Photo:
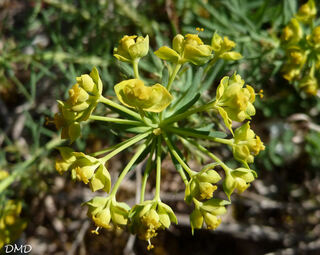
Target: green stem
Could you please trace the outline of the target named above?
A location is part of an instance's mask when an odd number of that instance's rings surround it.
[[[138,58],[137,58],[132,61],[132,62],[134,73],[136,79],[140,79],[139,76],[138,64],[140,59]]]
[[[146,132],[148,133],[141,134],[136,136],[132,139],[127,140],[125,143],[113,151],[102,158],[101,157],[102,162],[106,162],[111,158],[119,153],[125,149],[131,146],[136,143],[145,138],[151,134],[151,132]]]
[[[176,122],[186,118],[195,113],[203,111],[210,109],[213,102],[210,102],[206,104],[201,106],[187,111],[183,113],[172,116],[166,119],[160,123],[162,127],[164,127],[169,124],[173,122]]]
[[[90,154],[89,155],[94,157],[107,153],[116,149],[124,145],[125,144],[129,143],[127,142],[134,140],[132,139],[136,139],[137,136],[135,136],[128,139],[129,140],[122,141],[122,142],[115,145],[111,146],[107,148]]]
[[[169,81],[167,86],[167,90],[170,91],[172,85],[174,80],[182,65],[180,64],[176,64],[176,65],[171,75],[170,76]]]
[[[123,119],[108,117],[93,115],[92,114],[89,118],[89,119],[94,120],[109,122],[115,123],[117,124],[134,125],[139,125],[143,124],[142,122],[138,121]]]
[[[108,99],[102,96],[101,96],[99,100],[101,102],[109,106],[117,109],[137,119],[142,121],[142,120],[139,114],[131,110],[126,107],[123,106]]]
[[[188,183],[188,180],[186,175],[185,174],[181,165],[178,165],[176,168],[180,175],[185,185],[189,184]]]
[[[49,142],[42,148],[38,150],[33,154],[31,158],[27,160],[20,164],[16,165],[11,174],[6,178],[1,181],[0,182],[0,194],[15,181],[22,175],[24,175],[31,169],[30,166],[32,164],[40,157],[45,155],[51,151],[51,150],[60,145],[60,144],[64,142],[60,138],[58,139],[54,139]]]
[[[134,155],[121,173],[113,187],[111,193],[110,192],[110,197],[115,197],[117,191],[123,179],[129,171],[139,157],[147,147],[150,141],[150,139],[148,139],[145,143],[139,146],[137,151]]]
[[[179,155],[175,149],[174,148],[165,132],[162,132],[162,134],[167,145],[172,154],[177,160],[180,164],[185,170],[188,174],[190,176],[194,175],[195,172],[189,168],[189,167]]]
[[[186,140],[192,144],[201,151],[208,155],[208,156],[214,160],[219,163],[219,164],[225,171],[226,172],[230,172],[230,168],[225,164],[224,164],[222,160],[221,160],[216,156],[204,147],[196,142],[188,139],[186,139],[182,137],[182,138]]]
[[[147,184],[147,180],[149,176],[151,170],[152,164],[152,159],[155,149],[156,143],[153,143],[151,149],[148,160],[146,166],[146,167],[142,181],[141,190],[140,199],[140,203],[142,203],[144,201],[146,185]]]
[[[233,139],[226,139],[213,137],[205,135],[194,133],[190,131],[185,130],[170,126],[168,126],[164,129],[170,132],[185,136],[192,137],[209,140],[220,143],[225,144],[232,146],[233,144]]]
[[[162,154],[161,147],[161,136],[158,136],[157,139],[157,145],[156,162],[156,188],[154,200],[159,201],[160,201],[160,195],[161,177],[161,152]]]

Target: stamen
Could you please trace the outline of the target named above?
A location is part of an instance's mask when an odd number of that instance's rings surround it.
[[[99,235],[99,232],[98,232],[100,228],[101,227],[97,227],[96,229],[91,231],[92,235],[93,234]]]
[[[196,30],[198,33],[197,33],[199,36],[199,33],[204,31],[204,28],[197,27]]]

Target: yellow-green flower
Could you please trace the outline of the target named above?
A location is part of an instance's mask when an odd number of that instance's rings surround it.
[[[241,162],[253,163],[254,159],[254,156],[258,155],[260,151],[265,149],[265,147],[259,136],[256,135],[253,130],[250,129],[250,122],[247,122],[235,130],[234,135],[234,143],[232,147],[233,153],[235,159]]]
[[[191,177],[186,187],[185,192],[185,200],[189,203],[191,202],[194,197],[198,200],[210,199],[213,195],[213,193],[217,188],[215,184],[221,180],[221,178],[219,174],[214,170],[212,169],[208,169],[210,170],[201,171]]]
[[[303,35],[303,32],[301,27],[297,19],[296,18],[292,18],[288,25],[283,29],[281,37],[282,43],[286,45],[289,45],[298,43],[301,39]]]
[[[236,43],[227,37],[222,38],[219,34],[215,33],[214,34],[211,41],[211,46],[215,53],[215,57],[217,57],[226,60],[237,60],[242,58],[242,55],[239,53],[234,51],[230,51],[236,46]]]
[[[88,206],[88,213],[87,211],[88,216],[92,218],[98,228],[107,228],[105,229],[111,228],[111,220],[114,226],[122,227],[126,226],[128,221],[128,215],[130,208],[126,203],[121,202],[117,202],[116,200],[109,197],[95,197],[89,201],[84,204]]]
[[[210,199],[204,202],[199,202],[198,200],[194,199],[193,200],[195,204],[195,208],[193,212],[191,213],[190,218],[190,223],[192,230],[192,234],[194,231],[194,229],[201,229],[203,225],[204,221],[208,229],[212,229],[213,230],[217,228],[220,224],[221,220],[220,216],[226,213],[226,210],[225,205],[231,204],[230,203],[230,202],[223,200],[215,198]]]
[[[309,23],[315,18],[317,11],[316,6],[314,0],[309,0],[308,2],[302,5],[299,9],[297,15],[296,13],[296,18],[300,21],[304,23]]]
[[[131,62],[137,59],[139,59],[147,55],[149,48],[149,39],[148,35],[145,37],[140,36],[138,37],[135,35],[131,36],[125,35],[119,42],[119,47],[114,49],[114,56],[119,60],[125,62]]]
[[[160,84],[156,84],[150,87],[144,85],[143,81],[136,79],[129,79],[131,80],[126,80],[119,83],[114,87],[115,92],[118,98],[121,103],[128,107],[146,111],[151,112],[160,112],[164,110],[172,101],[172,97],[168,90]]]
[[[244,192],[250,185],[251,182],[254,181],[255,177],[257,176],[255,171],[245,168],[238,168],[234,170],[231,170],[230,168],[230,172],[226,172],[226,176],[223,183],[223,188],[229,200],[231,195],[236,188],[239,193],[240,193]]]
[[[221,80],[216,92],[216,100],[214,106],[219,112],[224,121],[225,124],[230,131],[233,132],[231,126],[233,121],[243,122],[246,119],[251,119],[251,116],[255,115],[255,107],[252,105],[255,100],[255,94],[254,90],[251,86],[247,85],[244,88],[244,80],[242,80],[240,75],[235,74],[231,77],[226,76]]]
[[[61,174],[66,171],[71,170],[72,177],[74,180],[76,179],[90,185],[91,190],[94,192],[101,189],[109,193],[111,186],[111,179],[110,175],[103,162],[100,161],[100,160],[85,154],[81,152],[74,152],[71,148],[65,147],[58,147],[59,150],[63,159],[56,159],[56,167],[57,171]]]
[[[185,37],[179,34],[174,37],[172,44],[173,44],[173,49],[169,48],[170,47],[164,46],[160,47],[155,53],[158,57],[164,60],[175,63],[182,64],[189,62],[196,65],[202,65],[209,61],[212,57],[212,51],[211,46],[204,44],[197,34],[187,34]]]
[[[129,224],[128,226],[131,233],[137,234],[140,239],[148,241],[149,244],[148,249],[152,249],[153,245],[151,244],[150,240],[157,235],[157,230],[160,228],[164,229],[165,228],[169,228],[171,222],[177,224],[177,220],[175,215],[171,208],[167,205],[161,202],[157,202],[153,200],[149,200],[142,203],[135,205],[131,210],[129,214]]]

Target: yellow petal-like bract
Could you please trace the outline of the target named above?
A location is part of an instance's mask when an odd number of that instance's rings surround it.
[[[149,87],[144,85],[143,81],[136,79],[129,79],[131,80],[126,80],[119,83],[114,87],[116,95],[121,103],[128,107],[133,108],[150,112],[161,112],[171,103],[172,99],[171,95],[166,88],[159,84],[154,85]]]

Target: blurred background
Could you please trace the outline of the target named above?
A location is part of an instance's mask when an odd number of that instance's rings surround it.
[[[291,0],[107,0],[0,0],[0,219],[9,208],[15,215],[11,229],[0,229],[0,247],[7,241],[11,243],[32,245],[31,254],[223,254],[320,254],[320,94],[308,98],[281,76],[281,69],[284,63],[284,54],[279,41],[281,31],[305,1]],[[264,141],[266,148],[256,160],[253,166],[259,177],[242,195],[233,195],[233,201],[218,230],[198,230],[192,237],[189,222],[189,215],[192,209],[183,202],[184,186],[169,159],[163,164],[162,200],[172,206],[177,214],[179,225],[171,227],[169,231],[162,231],[154,241],[155,249],[147,252],[145,242],[129,236],[128,232],[117,229],[105,230],[98,236],[91,234],[94,225],[86,215],[86,209],[80,205],[94,195],[84,184],[72,182],[69,175],[59,176],[53,165],[58,153],[54,148],[62,143],[54,125],[50,120],[57,111],[56,99],[66,99],[69,88],[75,83],[75,77],[90,71],[94,65],[98,68],[104,85],[104,95],[114,95],[113,85],[130,75],[131,71],[112,57],[113,49],[124,34],[150,35],[150,52],[164,45],[171,45],[171,39],[178,33],[195,33],[196,26],[205,28],[200,35],[206,43],[210,43],[211,36],[216,31],[223,36],[227,36],[237,43],[236,50],[245,57],[239,61],[229,62],[218,61],[211,76],[209,91],[214,91],[221,78],[236,71],[256,90],[264,89],[264,98],[256,103],[257,113],[251,124],[253,129]],[[91,152],[113,144],[121,139],[106,125],[87,124],[82,129],[83,136],[74,145],[80,151]],[[119,200],[134,204],[137,179],[133,174],[122,187]],[[143,70],[157,76],[161,62],[150,55],[140,63]],[[124,153],[112,160],[109,166],[112,177],[117,176],[123,164],[131,156]],[[227,147],[214,149],[227,163],[233,164],[232,154]],[[148,183],[148,195],[152,195],[154,184]],[[319,11],[320,2],[316,1]],[[319,17],[315,25],[320,24]]]

